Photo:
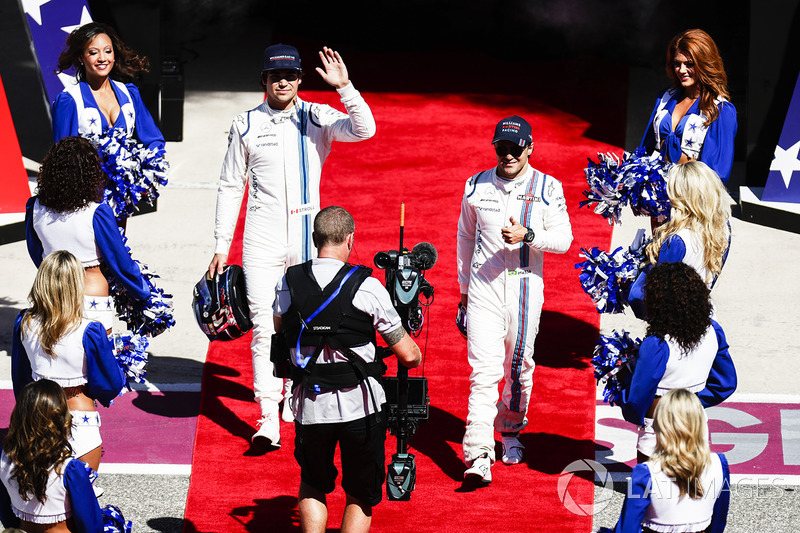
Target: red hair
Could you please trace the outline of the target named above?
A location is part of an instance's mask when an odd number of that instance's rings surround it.
[[[674,37],[668,47],[666,61],[666,73],[675,86],[681,86],[673,65],[676,54],[681,53],[694,62],[696,77],[701,86],[699,108],[708,118],[706,127],[719,117],[718,107],[714,100],[719,97],[729,100],[730,98],[727,88],[727,78],[721,56],[715,43],[708,33],[700,29],[691,29],[683,32]]]

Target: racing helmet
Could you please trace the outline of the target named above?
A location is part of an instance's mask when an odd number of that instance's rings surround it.
[[[193,289],[193,301],[192,305],[195,317],[201,329],[211,341],[218,340],[228,341],[241,337],[252,328],[246,295],[244,275],[242,267],[238,265],[227,265],[222,274],[217,275],[212,278],[206,273]]]

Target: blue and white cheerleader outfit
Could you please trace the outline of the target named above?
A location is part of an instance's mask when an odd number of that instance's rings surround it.
[[[124,287],[127,293],[134,300],[145,301],[151,297],[151,288],[127,250],[112,211],[108,205],[92,202],[82,209],[69,213],[60,213],[43,206],[36,196],[28,200],[26,207],[26,237],[29,254],[37,268],[48,254],[58,250],[66,250],[75,255],[85,268],[103,264],[105,274]],[[114,304],[112,297],[84,296],[84,315],[88,318],[101,322],[107,330],[113,326]]]
[[[5,526],[12,527],[19,525],[19,520],[45,525],[56,523],[71,519],[73,531],[80,533],[98,533],[104,531],[104,518],[93,489],[89,469],[79,460],[72,458],[68,459],[57,469],[55,465],[50,469],[44,504],[34,497],[26,500],[21,497],[17,480],[13,477],[15,466],[3,451],[0,456],[0,518]]]
[[[705,408],[719,404],[733,394],[737,385],[737,375],[724,332],[718,323],[712,319],[712,324],[696,347],[687,354],[672,339],[649,336],[644,339],[639,348],[629,388],[623,390],[619,404],[625,420],[639,426],[638,451],[647,456],[651,456],[655,449],[655,437],[652,418],[645,417],[656,397],[661,397],[672,389],[684,388],[696,394]]]
[[[703,497],[694,499],[687,494],[681,497],[678,485],[664,473],[660,461],[650,461],[637,465],[633,469],[629,486],[618,523],[612,531],[602,527],[601,533],[641,533],[643,526],[657,533],[722,533],[726,527],[730,498],[730,474],[727,459],[723,454],[711,454],[709,464],[700,477],[700,483],[705,491]]]
[[[43,206],[37,197],[31,197],[26,206],[26,236],[29,255],[38,268],[45,256],[57,250],[66,250],[75,255],[85,268],[102,264],[104,273],[109,283],[109,297],[84,296],[84,316],[99,321],[108,329],[112,328],[114,309],[137,336],[156,336],[175,324],[171,296],[155,285],[153,279],[158,277],[144,265],[133,259],[108,205],[91,202],[84,208],[68,213],[60,213]]]
[[[15,396],[20,394],[24,386],[33,381],[48,379],[57,383],[63,388],[85,386],[85,395],[107,406],[119,394],[125,383],[125,377],[112,352],[112,348],[104,327],[100,323],[83,319],[78,327],[64,334],[52,348],[56,356],[52,357],[44,352],[40,339],[40,322],[35,316],[27,328],[23,328],[22,319],[28,311],[22,310],[15,321],[12,345],[12,379]],[[100,446],[102,442],[99,429],[101,424],[99,412],[94,411],[71,411],[73,424],[70,440],[75,456],[80,457]]]
[[[664,239],[661,245],[658,256],[657,264],[682,262],[694,268],[711,291],[719,275],[713,275],[707,268],[705,264],[705,250],[699,236],[692,229],[684,228]],[[641,271],[637,278],[631,286],[628,296],[628,302],[636,317],[642,319],[646,316],[644,300],[645,285],[650,266]],[[730,247],[730,238],[724,253],[722,265],[724,267]],[[728,232],[730,237],[730,226],[728,226]]]
[[[683,154],[692,159],[704,162],[718,174],[723,183],[727,183],[730,176],[734,154],[734,141],[737,130],[737,114],[735,106],[724,98],[718,97],[715,101],[719,110],[718,118],[706,127],[707,116],[699,110],[699,100],[695,101],[672,131],[672,113],[683,95],[680,89],[668,89],[659,94],[649,120],[647,129],[639,146],[647,153],[660,155],[663,159],[674,162],[678,162]]]
[[[158,195],[157,187],[167,183],[166,175],[168,167],[165,157],[165,139],[143,102],[136,86],[110,80],[121,109],[113,125],[109,124],[107,118],[99,109],[89,86],[86,82],[80,82],[67,88],[57,96],[52,105],[54,143],[67,136],[81,136],[93,141],[101,156],[103,168],[110,180],[105,192],[105,201],[111,205],[117,219],[125,218],[134,212],[139,201],[143,200],[151,204]]]

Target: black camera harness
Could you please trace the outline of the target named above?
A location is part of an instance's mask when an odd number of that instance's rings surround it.
[[[312,272],[312,261],[290,267],[285,275],[291,298],[290,307],[282,317],[283,330],[288,345],[295,346],[295,364],[290,365],[293,389],[301,384],[306,388],[317,393],[329,390],[352,388],[372,377],[380,381],[387,367],[376,351],[375,361],[367,363],[352,348],[372,343],[376,347],[376,339],[372,317],[354,307],[353,300],[359,287],[373,271],[365,266],[354,266],[346,263],[326,287],[321,289]],[[325,345],[348,357],[348,362],[315,364]],[[304,357],[301,353],[301,346],[315,346],[313,354]],[[369,393],[376,412],[380,411],[368,382]]]

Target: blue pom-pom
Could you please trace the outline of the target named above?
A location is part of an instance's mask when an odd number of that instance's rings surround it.
[[[139,335],[128,333],[113,333],[109,337],[115,356],[120,367],[123,371],[128,382],[135,382],[144,383],[144,379],[147,371],[146,366],[148,362],[148,354],[146,350],[149,344],[147,338]]]
[[[111,505],[107,505],[101,509],[103,520],[103,533],[132,533],[132,521],[126,521],[121,511],[118,507]]]
[[[594,375],[598,382],[605,382],[605,387],[603,392],[604,400],[611,405],[618,405],[622,397],[622,391],[629,387],[641,339],[633,340],[626,330],[619,334],[615,329],[610,336],[601,336],[595,347],[592,363],[595,369]]]
[[[670,205],[666,190],[666,176],[672,164],[656,156],[647,156],[643,150],[638,149],[633,152],[624,152],[622,160],[613,154],[598,153],[599,163],[590,160],[585,172],[589,189],[583,193],[587,200],[581,201],[580,206],[595,204],[594,211],[609,220],[609,224],[621,223],[621,210],[626,205],[630,206],[636,216],[649,216],[656,219],[660,222],[669,218]]]
[[[647,156],[642,149],[637,149],[633,154],[626,153],[623,163],[619,167],[620,180],[628,202],[635,216],[648,216],[661,222],[669,218],[671,208],[666,189],[666,176],[672,164],[656,156]]]
[[[641,269],[646,263],[644,252],[647,243],[644,239],[644,230],[640,228],[631,246],[625,252],[621,246],[609,254],[595,247],[590,250],[581,247],[581,256],[587,260],[576,264],[575,268],[580,270],[579,279],[584,292],[591,297],[599,313],[621,313],[628,304],[628,295],[631,282],[635,280]]]
[[[595,163],[590,157],[588,161],[588,165],[584,172],[590,190],[582,192],[587,199],[580,202],[580,207],[595,204],[594,212],[609,220],[609,224],[620,223],[622,208],[625,204],[625,198],[622,192],[618,177],[619,158],[613,154],[598,153],[599,162]]]
[[[134,259],[150,290],[150,296],[144,300],[136,300],[129,295],[125,287],[112,277],[108,277],[109,293],[114,299],[116,312],[121,320],[125,322],[130,330],[139,335],[155,337],[176,324],[173,313],[172,295],[167,293],[155,284],[154,280],[160,277],[144,264]],[[131,250],[127,243],[127,239],[120,229],[124,246],[130,255]]]
[[[159,195],[158,187],[166,185],[169,166],[162,148],[148,148],[129,137],[124,129],[116,128],[102,134],[94,134],[87,137],[97,148],[101,159],[101,165],[109,180],[104,195],[104,201],[110,205],[118,219],[126,218],[138,209],[137,204],[143,200],[151,205]]]

